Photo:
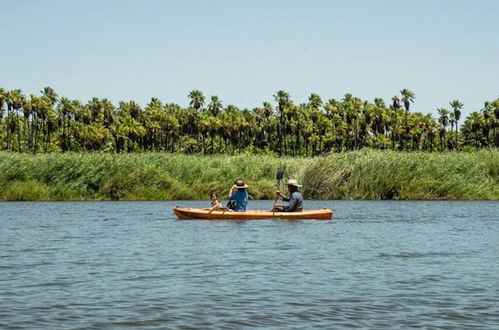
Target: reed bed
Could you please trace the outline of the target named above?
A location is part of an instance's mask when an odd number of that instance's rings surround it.
[[[307,197],[312,199],[381,200],[387,199],[406,200],[499,200],[499,150],[484,150],[469,153],[461,152],[430,153],[418,152],[402,152],[363,150],[362,151],[334,154],[316,159],[305,168],[302,179]]]
[[[388,199],[411,200],[499,200],[499,150],[483,150],[476,152],[410,153],[368,150],[351,152],[338,153],[316,158],[280,158],[256,155],[212,156],[154,153],[117,154],[95,153],[38,154],[34,155],[0,152],[0,200],[181,200],[208,199],[210,191],[217,191],[223,199],[234,181],[241,178],[250,185],[250,194],[252,199],[274,199],[275,175],[278,169],[285,169],[286,178],[294,177],[302,181],[305,199],[366,199],[373,200]]]
[[[280,159],[271,157],[253,155],[223,156],[209,156],[155,153],[117,154],[95,153],[42,154],[34,155],[0,152],[0,200],[180,200],[207,199],[212,191],[218,192],[223,199],[234,181],[241,178],[251,186],[250,193],[252,199],[272,199],[275,188],[275,172],[283,167],[289,175],[296,175],[300,159],[284,158]]]

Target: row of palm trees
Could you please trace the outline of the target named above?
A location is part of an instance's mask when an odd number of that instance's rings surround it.
[[[380,97],[371,102],[347,94],[340,100],[330,99],[325,103],[318,94],[311,94],[306,103],[295,104],[287,92],[280,90],[273,95],[274,104],[264,101],[261,107],[250,109],[241,109],[233,105],[224,106],[218,96],[212,96],[208,101],[200,90],[194,90],[189,93],[190,105],[184,108],[174,103],[163,103],[155,97],[144,107],[133,101],[122,101],[116,106],[107,99],[93,98],[85,104],[60,96],[51,87],[45,87],[39,95],[25,96],[20,89],[8,90],[0,89],[0,150],[23,152],[111,151],[120,152],[158,151],[213,154],[242,152],[265,153],[281,155],[317,155],[329,152],[339,152],[369,147],[377,149],[436,151],[499,147],[499,100],[484,102],[484,108],[470,114],[461,125],[461,112],[463,105],[458,99],[449,103],[450,109],[438,108],[436,120],[431,114],[412,113],[409,108],[416,98],[414,92],[404,89],[387,104]]]

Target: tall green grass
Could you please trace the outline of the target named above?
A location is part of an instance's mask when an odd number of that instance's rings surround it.
[[[210,156],[155,153],[124,154],[78,153],[34,155],[0,152],[0,200],[166,200],[207,199],[211,191],[217,191],[223,199],[234,181],[241,178],[250,185],[250,194],[253,199],[274,199],[275,172],[283,167],[287,178],[292,177],[302,180],[305,197],[311,199],[460,199],[499,200],[499,151],[483,151],[468,153],[451,152],[443,153],[407,153],[367,150],[337,154],[316,158],[282,158],[252,155],[224,156]]]
[[[499,200],[499,151],[484,150],[470,153],[458,152],[434,153],[381,151],[364,150],[360,151],[338,154],[334,154],[316,159],[305,168],[302,177],[306,195],[310,198],[321,199],[367,199],[371,200],[388,199],[413,200]]]
[[[272,199],[275,188],[275,172],[282,167],[291,175],[297,175],[300,159],[285,158],[281,159],[254,155],[224,156],[207,156],[158,153],[124,154],[71,153],[63,154],[44,154],[32,155],[1,152],[0,157],[0,200],[168,200],[207,199],[211,191],[218,192],[222,199],[236,179],[242,179],[250,185],[250,194],[253,199]]]

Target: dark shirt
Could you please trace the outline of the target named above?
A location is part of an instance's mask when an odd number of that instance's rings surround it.
[[[284,212],[299,212],[303,211],[303,199],[302,195],[300,191],[296,191],[292,192],[289,198],[284,196],[283,201],[288,202],[288,205],[285,205],[283,209]]]

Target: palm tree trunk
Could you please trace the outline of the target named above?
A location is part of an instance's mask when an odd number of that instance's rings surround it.
[[[50,140],[51,134],[49,130],[47,133],[47,139],[45,148],[45,152],[47,152],[49,144],[50,144]]]
[[[6,124],[7,134],[7,150],[10,151],[11,151],[10,142],[11,142],[10,137],[10,119],[11,121],[10,115],[11,111],[11,107],[12,106],[8,105],[7,110]]]
[[[211,137],[211,154],[214,154],[214,135],[212,132]]]
[[[30,135],[29,118],[25,118],[24,121],[24,143],[28,150],[30,149],[29,142]]]
[[[300,132],[298,131],[296,131],[296,136],[295,147],[294,154],[295,156],[295,151],[299,150],[300,146]]]
[[[33,150],[35,154],[37,153],[39,144],[39,139],[40,129],[39,125],[40,126],[38,122],[37,123],[36,128],[35,139],[34,150]]]
[[[19,127],[17,136],[18,140],[18,151],[21,152],[22,152],[21,143],[21,132],[22,134],[20,127]]]
[[[204,134],[205,133],[201,134],[202,139],[203,153],[204,154],[206,155],[206,149],[205,138]]]
[[[34,121],[34,116],[32,116],[31,121],[30,129],[29,134],[29,139],[28,146],[30,151],[32,152],[34,148],[33,144],[34,132],[34,126],[35,128]]]

